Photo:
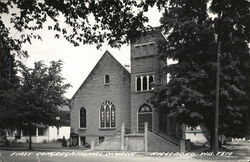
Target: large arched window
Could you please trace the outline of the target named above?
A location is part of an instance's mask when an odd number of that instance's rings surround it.
[[[80,128],[86,128],[86,109],[82,107],[80,110]]]
[[[113,103],[109,101],[105,101],[101,106],[100,111],[100,127],[103,128],[111,128],[116,126],[115,117],[115,107]]]

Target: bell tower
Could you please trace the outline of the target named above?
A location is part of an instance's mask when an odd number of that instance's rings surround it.
[[[165,39],[161,32],[156,30],[147,34],[147,35],[137,39],[131,45],[131,120],[132,132],[140,132],[144,127],[144,122],[148,122],[149,128],[150,129],[159,127],[159,114],[156,112],[154,107],[147,101],[152,95],[153,90],[154,92],[153,85],[155,83],[160,83],[163,75],[161,73],[163,67],[165,63],[160,59],[160,54],[158,50],[158,46],[160,41],[165,41]]]

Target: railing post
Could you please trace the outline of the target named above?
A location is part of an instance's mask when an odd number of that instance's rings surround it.
[[[91,151],[94,151],[95,149],[95,137],[93,136],[91,136]]]
[[[121,148],[122,152],[124,149],[124,142],[125,128],[125,123],[122,123],[121,130]]]
[[[82,137],[78,136],[78,147],[81,147],[81,138]]]
[[[182,139],[180,141],[180,147],[179,145],[180,149],[180,153],[181,152],[185,153],[186,149],[185,146],[186,148],[185,144],[186,146],[185,141],[186,140]]]
[[[148,124],[149,123],[145,122],[144,127],[144,138],[145,152],[149,151],[148,150]]]

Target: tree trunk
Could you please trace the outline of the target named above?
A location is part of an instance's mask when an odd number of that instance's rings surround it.
[[[32,127],[30,123],[29,128],[29,148],[31,151],[32,147]]]
[[[210,140],[209,138],[210,146],[210,151],[213,152],[214,150],[214,131],[209,131],[210,135]]]

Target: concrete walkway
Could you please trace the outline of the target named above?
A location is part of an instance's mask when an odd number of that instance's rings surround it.
[[[48,143],[32,143],[32,150],[37,151],[54,151],[52,150],[60,151],[64,150],[68,151],[73,150],[86,150],[89,148],[81,147],[62,147],[61,143],[59,142],[52,142]],[[4,145],[0,145],[0,150],[26,150],[27,152],[29,145],[28,143],[10,143],[8,146]]]
[[[158,153],[142,152],[132,152],[130,153],[135,153],[136,157],[145,157],[158,159],[159,158],[164,158],[168,159],[168,158],[177,160],[194,161],[239,161],[250,162],[250,143],[248,142],[233,142],[226,146],[226,152],[233,152],[233,156],[200,156],[200,153],[206,153],[205,150],[195,151],[195,156],[175,156],[173,155],[169,156],[164,153],[164,155],[163,156],[161,152]],[[13,144],[13,143],[8,146],[0,146],[0,153],[2,149],[2,153],[6,152],[23,152],[28,151],[35,152],[39,151],[46,152],[80,152],[90,154],[95,154],[99,152],[97,151],[92,151],[85,148],[66,147],[62,147],[60,143],[51,143],[37,144],[33,144],[33,150],[28,150],[28,144]],[[122,151],[101,151],[102,154],[111,154],[122,153]]]

